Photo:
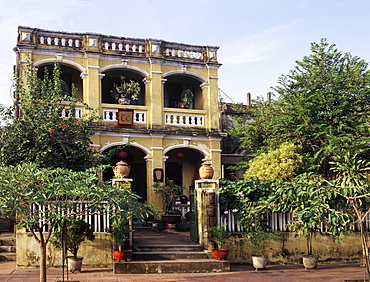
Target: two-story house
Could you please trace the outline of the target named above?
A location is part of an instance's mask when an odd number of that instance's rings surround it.
[[[189,188],[197,178],[200,165],[203,160],[210,160],[215,171],[214,179],[221,179],[221,139],[223,135],[219,125],[218,76],[217,46],[202,46],[177,43],[156,39],[144,39],[105,35],[96,33],[82,33],[55,31],[19,26],[18,31],[18,41],[15,49],[18,67],[30,59],[41,75],[46,67],[51,70],[55,61],[60,62],[65,94],[70,93],[72,84],[78,88],[78,97],[91,107],[99,110],[102,120],[95,128],[92,138],[93,145],[102,152],[124,144],[130,144],[124,150],[124,161],[131,166],[132,189],[138,193],[146,202],[162,208],[160,197],[153,192],[153,184],[155,180],[154,170],[162,169],[165,176],[186,187],[185,195],[189,195]],[[121,105],[110,95],[114,85],[119,83],[122,76],[128,81],[132,80],[140,84],[139,100],[131,100],[130,104]],[[180,108],[180,94],[188,88],[195,96],[188,109]],[[78,110],[83,117],[83,107]],[[113,176],[106,174],[105,179]]]

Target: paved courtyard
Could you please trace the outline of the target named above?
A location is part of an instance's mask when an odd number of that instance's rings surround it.
[[[304,281],[323,281],[328,282],[351,281],[363,281],[363,268],[358,265],[353,263],[343,264],[334,263],[332,264],[319,264],[318,270],[305,270],[302,265],[270,265],[266,270],[256,272],[251,265],[232,265],[231,272],[225,273],[194,273],[172,274],[113,274],[112,269],[82,269],[81,273],[69,274],[69,280],[82,282],[91,281],[102,281],[106,282],[115,281],[164,281],[162,282],[173,281],[243,281],[257,282],[266,281],[293,281],[297,282]],[[16,269],[16,262],[0,262],[0,282],[10,281],[12,282],[19,281],[30,282],[39,281],[39,271],[36,269]],[[62,281],[61,269],[47,269],[47,281]]]

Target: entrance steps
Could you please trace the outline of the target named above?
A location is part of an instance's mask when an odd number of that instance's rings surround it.
[[[218,261],[206,250],[199,244],[192,242],[189,238],[189,232],[161,232],[150,230],[141,230],[134,233],[134,244],[131,259],[127,262],[114,262],[113,268],[114,274],[126,274],[130,273],[135,274],[166,273],[199,273],[222,272],[230,272],[230,265],[229,261]]]
[[[16,242],[14,234],[11,232],[1,232],[0,235],[0,261],[16,261],[16,251],[15,242]]]

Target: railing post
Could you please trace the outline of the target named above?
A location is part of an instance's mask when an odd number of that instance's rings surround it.
[[[209,250],[213,249],[213,245],[212,241],[208,237],[208,228],[212,226],[216,226],[219,222],[219,180],[203,179],[195,181],[195,186],[197,198],[197,211],[198,229],[199,243]]]

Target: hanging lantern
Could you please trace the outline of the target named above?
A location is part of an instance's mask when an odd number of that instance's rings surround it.
[[[177,159],[180,161],[178,163],[180,167],[181,163],[181,159],[184,158],[184,154],[180,152],[176,154]]]
[[[117,156],[120,160],[124,159],[128,157],[128,153],[125,151],[122,151],[118,152]]]
[[[180,152],[176,154],[176,156],[180,161],[183,157],[184,159],[184,154]]]

